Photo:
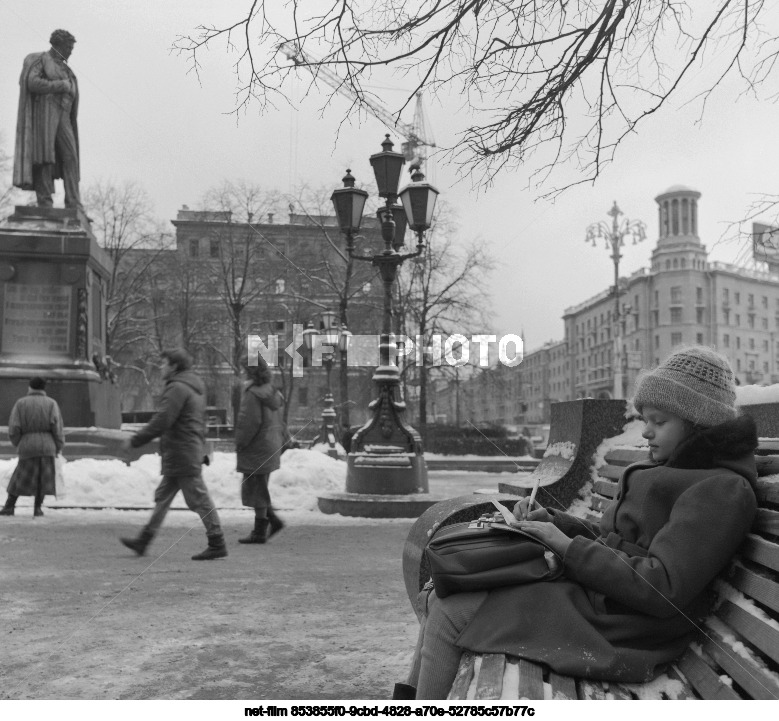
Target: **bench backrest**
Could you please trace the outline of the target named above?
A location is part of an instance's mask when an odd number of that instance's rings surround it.
[[[756,462],[759,475],[757,493],[759,508],[755,522],[737,557],[716,583],[718,603],[713,614],[706,619],[700,639],[681,659],[678,667],[702,698],[732,698],[779,699],[779,541],[779,441],[762,441],[756,453]],[[616,493],[618,481],[626,465],[649,458],[647,449],[615,449],[605,455],[606,464],[597,469],[598,478],[593,484],[590,508],[593,517],[599,516]]]

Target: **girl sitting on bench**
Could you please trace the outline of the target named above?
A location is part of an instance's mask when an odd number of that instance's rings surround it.
[[[476,592],[454,594],[441,599],[430,593],[409,684],[417,687],[417,699],[445,699],[456,675],[462,651],[509,654],[545,664],[559,674],[609,681],[646,682],[685,650],[712,601],[706,588],[733,556],[750,528],[756,512],[754,451],[758,443],[754,421],[737,414],[733,373],[726,359],[708,348],[697,346],[676,351],[655,369],[639,376],[633,403],[646,425],[642,436],[648,441],[651,461],[633,464],[624,471],[616,497],[597,525],[551,508],[528,509],[528,498],[515,505],[518,527],[549,545],[563,558],[564,573],[559,579]]]

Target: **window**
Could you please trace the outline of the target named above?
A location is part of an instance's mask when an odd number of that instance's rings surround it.
[[[735,292],[734,295],[734,299],[736,304],[740,304],[740,294],[739,292]]]
[[[670,310],[671,319],[671,323],[682,323],[682,307],[672,307]]]
[[[754,316],[753,314],[749,314],[748,317],[748,327],[754,330],[755,324],[754,320],[755,322]]]
[[[764,340],[762,344],[763,350],[763,351],[767,353],[769,350],[769,342],[768,340]]]
[[[696,302],[698,305],[703,304],[703,288],[701,287],[696,287]]]
[[[741,341],[740,337],[737,336],[736,339],[736,348],[739,349],[741,348]]]
[[[765,309],[769,308],[768,307],[768,297],[766,296],[762,296],[762,307]]]
[[[308,387],[298,387],[298,405],[303,406],[308,406]]]
[[[754,302],[754,295],[752,294],[748,294],[748,307],[753,308],[754,308],[755,303]]]
[[[724,309],[723,312],[723,318],[725,326],[730,324],[730,312],[728,309]]]
[[[723,302],[728,303],[729,301],[729,289],[727,288],[723,288]]]
[[[678,286],[671,288],[671,304],[680,304],[682,301],[682,288]]]
[[[682,344],[682,332],[675,332],[671,334],[671,342],[672,346],[677,346]]]
[[[656,308],[659,304],[659,291],[655,289],[654,294],[654,305]],[[778,297],[777,302],[778,308],[779,306],[779,299]]]
[[[768,318],[762,318],[761,321],[761,325],[763,330],[768,330]]]
[[[755,342],[754,338],[749,338],[749,348],[750,350],[754,350],[755,348]]]
[[[212,239],[210,242],[210,258],[218,258],[220,254],[220,244],[218,240]]]
[[[654,340],[654,345],[655,349],[658,349],[660,345],[660,339],[659,335],[655,335]]]
[[[736,314],[735,317],[735,324],[736,326],[740,326],[741,322],[741,318],[740,314]]]
[[[703,345],[704,341],[704,338],[703,333],[697,333],[696,336],[696,343],[699,345]]]
[[[704,321],[704,308],[700,307],[696,308],[696,322],[701,325]]]
[[[199,253],[199,239],[192,239],[189,244],[190,256],[193,257],[198,257]]]
[[[723,344],[725,348],[729,348],[730,346],[730,338],[729,334],[724,334],[723,337]]]

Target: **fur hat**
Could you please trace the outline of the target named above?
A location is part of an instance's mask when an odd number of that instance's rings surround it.
[[[727,359],[705,346],[691,346],[672,353],[654,370],[643,372],[638,378],[633,403],[640,414],[644,406],[652,406],[671,413],[700,426],[707,427],[715,426],[737,417],[734,375]]]

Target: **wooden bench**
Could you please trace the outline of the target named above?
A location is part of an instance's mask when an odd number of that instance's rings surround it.
[[[557,675],[540,664],[504,655],[464,653],[449,699],[508,699],[756,699],[779,700],[779,474],[779,442],[762,442],[755,456],[759,475],[757,494],[759,506],[757,518],[737,557],[715,582],[719,605],[703,624],[704,632],[666,672],[648,684],[623,684],[590,681]],[[609,451],[592,487],[590,520],[597,519],[616,493],[617,482],[625,466],[648,457],[645,448]]]

